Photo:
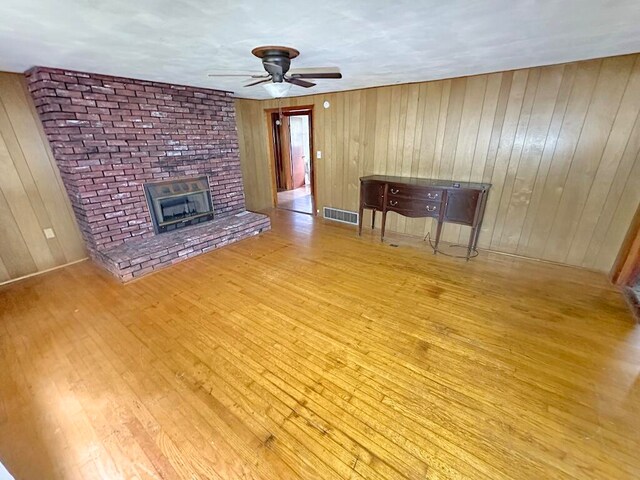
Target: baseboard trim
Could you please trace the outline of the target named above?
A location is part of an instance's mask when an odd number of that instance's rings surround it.
[[[0,282],[0,286],[3,286],[33,277],[53,271],[69,266],[88,260],[89,257],[85,257],[75,261],[60,265],[44,270],[36,272],[2,282]]]
[[[558,266],[565,267],[574,268],[583,270],[604,275],[606,276],[607,272],[583,266],[565,263],[539,258],[526,256],[524,255],[505,252],[478,247],[478,250],[488,253],[516,258],[526,260],[542,263]]]
[[[539,258],[527,256],[519,254],[500,251],[478,246],[477,250],[486,254],[492,254],[504,256],[562,267],[574,268],[583,270],[607,276],[607,272],[587,267],[565,263]],[[419,245],[421,242],[424,243],[424,237],[411,234],[396,232],[388,230],[385,234],[385,241],[395,236],[407,239],[411,245],[412,244]],[[458,245],[454,243],[441,240],[440,244],[444,246]],[[375,235],[379,235],[379,228],[370,231],[375,232]],[[462,248],[466,248],[463,244]]]

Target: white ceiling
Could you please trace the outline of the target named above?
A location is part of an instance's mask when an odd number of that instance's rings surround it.
[[[252,48],[266,44],[291,46],[302,51],[291,67],[339,67],[344,76],[343,80],[319,80],[317,86],[308,90],[294,85],[289,95],[298,95],[453,77],[606,56],[640,51],[640,0],[396,0],[243,0],[1,0],[0,5],[0,70],[21,72],[35,65],[57,67],[234,91],[238,97],[267,98],[266,90],[259,86],[244,89],[245,78],[209,78],[206,73],[240,72],[262,73],[260,61],[249,53]]]

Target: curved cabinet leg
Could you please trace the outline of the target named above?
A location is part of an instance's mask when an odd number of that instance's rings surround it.
[[[481,224],[477,224],[479,225],[476,228],[475,239],[474,237],[473,244],[473,249],[475,250],[477,249],[477,245],[479,240],[479,236],[481,232]]]
[[[382,216],[381,235],[381,242],[385,241],[384,240],[385,231],[386,221],[387,211],[383,209]]]
[[[473,227],[470,234],[468,246],[467,250],[466,261],[469,261],[472,250],[473,250],[477,232],[477,227]]]
[[[437,254],[438,250],[439,243],[441,235],[443,224],[443,222],[439,219],[438,218],[436,232],[436,236],[434,250],[434,254]]]

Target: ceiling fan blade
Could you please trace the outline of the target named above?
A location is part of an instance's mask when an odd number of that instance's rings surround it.
[[[271,82],[271,78],[270,76],[266,78],[260,78],[262,79],[253,82],[243,86],[245,87],[249,87],[265,83]]]
[[[292,73],[289,75],[293,78],[300,78],[321,79],[342,79],[342,74],[337,72],[333,73],[325,73],[319,72],[317,73]]]
[[[283,81],[303,87],[308,88],[315,86],[315,83],[309,82],[301,79],[290,77],[285,76]]]
[[[269,77],[269,75],[247,74],[208,74],[209,77],[230,77],[261,78],[265,78]]]

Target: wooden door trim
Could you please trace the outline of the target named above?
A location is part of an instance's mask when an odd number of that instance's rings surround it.
[[[275,112],[282,112],[287,115],[300,114],[308,114],[309,122],[310,161],[311,169],[311,175],[312,213],[313,217],[317,215],[316,184],[316,162],[314,145],[313,114],[314,107],[312,103],[309,105],[293,106],[265,109],[264,113],[267,124],[268,134],[268,146],[271,181],[272,207],[277,207],[277,185],[275,173],[275,155],[273,141],[273,127],[271,119],[271,114]]]
[[[309,130],[309,147],[310,149],[309,154],[310,158],[309,161],[311,166],[310,179],[311,184],[312,208],[312,215],[315,216],[317,215],[316,200],[316,174],[315,176],[316,166],[315,161],[316,159],[314,147],[313,122],[313,109],[310,109],[308,114]]]
[[[271,197],[272,208],[277,208],[277,192],[276,167],[276,163],[274,147],[274,135],[273,124],[271,116],[272,112],[269,110],[265,110],[264,113],[267,124],[267,128],[268,134],[267,138],[269,157],[269,166],[271,181]]]
[[[626,286],[630,285],[637,275],[640,275],[640,207],[639,205],[634,217],[610,274],[611,281],[615,284],[621,286]]]
[[[276,191],[280,188],[283,183],[282,179],[284,175],[282,171],[283,166],[281,156],[281,148],[279,151],[277,147],[281,144],[280,131],[279,133],[278,129],[273,128],[271,130],[271,140],[274,147],[273,151],[274,155],[274,167],[276,182]],[[269,119],[272,128],[276,120],[276,115],[272,112]]]
[[[293,179],[291,151],[291,140],[290,123],[288,119],[282,119],[280,122],[280,144],[284,177],[284,181],[286,190],[291,190],[293,186]]]
[[[292,113],[290,112],[297,113],[297,112],[304,113],[313,110],[314,104],[308,104],[310,105],[292,106],[284,106],[280,108],[273,108],[265,109],[265,111],[271,113],[275,112]]]

